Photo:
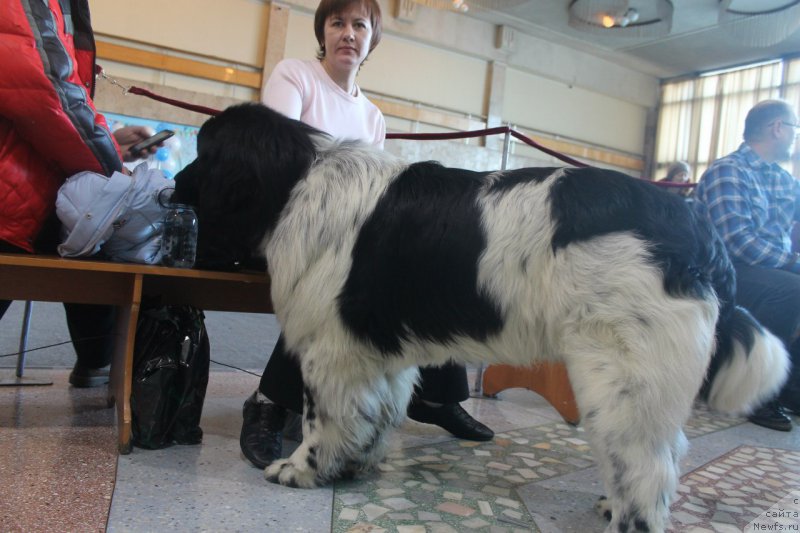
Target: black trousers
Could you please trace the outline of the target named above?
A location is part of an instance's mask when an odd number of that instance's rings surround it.
[[[792,362],[792,370],[788,381],[780,395],[800,395],[800,342],[797,337],[800,332],[800,275],[777,269],[735,263],[737,279],[737,304],[747,309],[767,329],[782,340],[790,354]]]
[[[265,369],[259,385],[259,391],[275,403],[298,413],[302,413],[303,405],[303,383],[299,360],[286,351],[284,338],[281,334]],[[462,365],[450,363],[440,367],[426,367],[420,369],[421,379],[420,385],[415,391],[415,395],[420,399],[443,404],[456,403],[466,400],[469,396],[466,368]]]
[[[65,303],[66,320],[71,339],[77,356],[77,361],[87,368],[99,368],[110,364],[113,352],[114,340],[113,336],[116,314],[116,308],[112,306]],[[23,250],[0,240],[0,252],[7,253],[28,253]],[[0,300],[0,320],[11,304],[9,300]]]

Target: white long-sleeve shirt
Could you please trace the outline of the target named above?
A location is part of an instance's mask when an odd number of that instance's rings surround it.
[[[386,131],[385,120],[380,110],[364,96],[359,87],[355,86],[355,96],[346,92],[331,79],[318,60],[284,59],[276,66],[266,84],[263,94],[263,103],[273,109],[291,118],[296,119],[341,139],[359,139],[383,148]]]

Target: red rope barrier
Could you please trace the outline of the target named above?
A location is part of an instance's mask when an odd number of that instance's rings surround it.
[[[197,112],[213,116],[220,114],[221,110],[214,109],[209,107],[188,103],[182,101],[169,98],[158,95],[148,90],[133,86],[127,89],[127,92],[148,97],[152,99],[178,107]]]
[[[488,129],[449,133],[386,133],[386,139],[431,140],[448,140],[479,137],[503,133],[508,134],[533,147],[560,160],[577,167],[588,167],[589,165],[553,150],[542,145],[507,126],[488,128]],[[102,68],[98,64],[95,68],[97,74],[102,76],[112,84],[121,87],[125,94],[130,93],[143,96],[178,107],[213,116],[220,114],[220,110],[204,106],[189,103],[161,96],[143,88],[135,87],[126,87],[104,73]],[[694,188],[697,183],[678,183],[650,180],[646,178],[641,178],[658,186],[666,188]]]
[[[577,167],[586,167],[590,165],[546,147],[507,126],[462,132],[444,133],[386,133],[386,139],[429,140],[450,140],[479,137],[498,134],[509,134],[528,145],[562,161]],[[189,110],[213,116],[217,115],[222,111],[208,107],[192,104],[158,95],[148,90],[134,86],[124,89],[130,93],[145,96],[158,101]],[[694,186],[694,184],[668,184],[653,182],[661,186]]]
[[[572,165],[578,167],[588,167],[589,165],[553,150],[545,147],[516,131],[512,129],[510,132],[512,136],[537,149]]]
[[[507,127],[496,127],[494,128],[462,132],[442,133],[386,133],[386,139],[428,140],[445,140],[469,138],[478,137],[508,132],[511,129]]]
[[[587,164],[548,148],[542,145],[511,128],[505,126],[479,130],[475,130],[464,132],[442,133],[386,133],[386,139],[429,140],[448,140],[479,137],[503,133],[507,133],[527,144],[539,150],[560,160],[577,167],[587,167]]]
[[[652,181],[655,185],[666,188],[693,188],[697,186],[697,183],[692,183],[690,182],[686,183],[682,183],[659,181]]]
[[[507,126],[462,132],[442,133],[403,133],[399,132],[386,134],[386,139],[421,140],[455,140],[459,139],[481,137],[498,134],[509,134],[528,145],[562,161],[577,167],[589,167],[590,165],[546,147],[515,130]],[[148,97],[152,99],[178,107],[212,116],[218,115],[222,111],[212,108],[189,103],[161,96],[142,88],[133,86],[122,88],[129,93]],[[642,178],[658,186],[666,188],[694,188],[697,183],[679,183],[655,181],[646,178]]]

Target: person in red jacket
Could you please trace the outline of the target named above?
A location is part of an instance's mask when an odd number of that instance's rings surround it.
[[[124,171],[123,160],[136,160],[141,154],[129,153],[130,146],[148,137],[151,133],[148,128],[136,126],[110,131],[105,119],[95,108],[93,101],[95,74],[95,48],[87,0],[9,0],[0,7],[0,62],[3,66],[3,74],[0,78],[0,253],[21,253],[39,251],[53,253],[52,243],[45,243],[46,226],[52,221],[57,191],[69,175],[86,170],[109,175],[116,171]],[[65,304],[68,325],[77,355],[77,361],[70,376],[70,384],[79,387],[97,386],[107,382],[113,342],[114,309],[107,306]],[[11,303],[0,300],[0,318]]]

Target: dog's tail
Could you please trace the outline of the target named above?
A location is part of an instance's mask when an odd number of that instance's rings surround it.
[[[703,390],[709,405],[714,409],[734,414],[748,413],[765,401],[776,395],[787,378],[790,366],[789,357],[781,341],[757,322],[746,309],[736,306],[725,320],[720,320],[717,325],[717,348],[712,358]]]
[[[720,313],[716,328],[716,345],[701,393],[713,409],[733,414],[746,414],[776,395],[788,377],[790,366],[789,356],[781,340],[766,329],[745,309],[735,305],[735,273],[721,240],[712,229],[712,267],[709,273],[720,304]]]

